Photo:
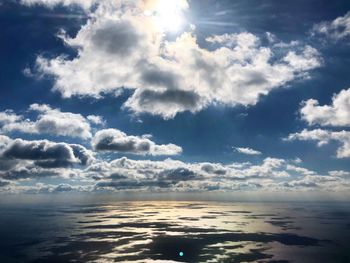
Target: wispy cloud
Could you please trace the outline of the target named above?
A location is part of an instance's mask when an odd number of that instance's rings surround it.
[[[240,153],[248,155],[259,155],[263,154],[261,152],[250,148],[234,147],[235,150]]]

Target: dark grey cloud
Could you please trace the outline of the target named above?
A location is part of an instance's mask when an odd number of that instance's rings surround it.
[[[119,142],[113,142],[114,137],[112,136],[108,136],[101,138],[95,146],[95,150],[102,151],[113,151],[120,152],[137,153],[141,152],[142,153],[148,152],[150,149],[150,144],[146,142],[139,142],[135,140],[131,139],[129,141]]]
[[[98,182],[95,186],[96,190],[107,188],[112,188],[116,190],[121,190],[130,189],[128,190],[147,188],[168,188],[172,186],[172,183],[168,181],[156,181],[158,180],[150,181],[139,181],[126,180],[122,181],[108,181]]]
[[[1,173],[0,172],[0,177],[9,180],[17,180],[35,178],[41,178],[45,177],[58,176],[60,175],[59,171],[54,170],[50,169],[39,169],[41,168],[37,166],[39,165],[29,165],[28,167],[24,167],[12,169],[8,171]]]
[[[158,145],[149,139],[149,136],[129,136],[122,132],[118,130],[114,129],[106,129],[97,132],[94,137],[92,143],[93,148],[98,151],[112,151],[116,152],[143,155],[176,155],[182,153],[182,148],[173,144],[162,145]]]
[[[10,183],[11,182],[5,181],[0,180],[0,187],[4,187],[9,185]]]
[[[146,84],[148,84],[152,86],[165,87],[171,89],[178,89],[179,85],[178,80],[179,76],[177,76],[175,72],[167,71],[159,68],[154,65],[153,65],[146,63],[146,66],[143,62],[141,67],[140,65],[141,76],[141,80]]]
[[[114,173],[110,175],[109,178],[113,180],[116,180],[127,179],[127,176],[123,175],[119,173]]]
[[[52,144],[47,141],[25,141],[21,139],[15,139],[3,153],[3,156],[12,159],[35,160],[45,160],[49,159],[58,160],[71,160],[75,157],[72,154],[72,149],[67,145],[63,143],[54,143]]]
[[[71,144],[69,145],[72,149],[75,157],[79,159],[82,165],[87,165],[93,158],[91,151],[88,150],[84,147],[80,145],[76,144]]]
[[[175,104],[187,109],[191,109],[196,107],[200,100],[200,96],[194,92],[193,91],[177,90],[168,90],[161,92],[150,90],[143,90],[139,95],[139,99],[140,105],[149,105],[153,103],[158,103],[160,102],[165,104],[166,105],[167,103],[171,104]]]
[[[46,140],[38,141],[28,141],[20,139],[16,139],[7,145],[1,154],[1,158],[9,163],[19,161],[19,160],[26,161],[33,161],[37,165],[44,168],[50,168],[65,167],[76,164],[85,165],[89,163],[93,158],[92,153],[84,147],[80,145],[63,143],[59,143],[51,142]]]
[[[37,161],[33,162],[36,163],[34,164],[42,168],[53,168],[64,167],[68,167],[72,165],[72,162],[68,160],[45,160],[41,161]]]
[[[176,182],[181,181],[196,180],[202,177],[200,176],[199,176],[194,172],[186,168],[180,168],[166,170],[161,173],[160,176],[163,180],[178,181]]]
[[[172,118],[179,112],[189,111],[194,113],[202,109],[206,104],[205,100],[193,90],[189,90],[173,89],[168,88],[163,90],[140,89],[136,90],[134,94],[128,99],[124,105],[124,107],[130,109],[135,113],[150,113],[154,115],[161,115],[164,119],[168,119]]]
[[[70,192],[76,189],[73,189],[75,188],[70,185],[66,184],[65,184],[62,184],[58,185],[56,188],[55,186],[54,192]]]
[[[18,160],[10,160],[7,158],[5,158],[0,156],[0,171],[4,171],[8,170],[12,168],[18,164]]]
[[[287,182],[283,184],[286,187],[291,188],[302,187],[309,188],[313,188],[318,187],[318,184],[314,182],[310,182],[301,180],[299,181],[297,181]]]
[[[58,143],[45,140],[39,141],[28,141],[20,139],[11,140],[8,136],[8,142],[3,146],[0,152],[0,177],[12,180],[16,180],[29,178],[53,176],[58,176],[66,172],[69,173],[69,170],[61,171],[57,169],[61,168],[66,168],[77,165],[84,166],[89,164],[94,160],[93,153],[82,146],[76,144]]]
[[[106,181],[99,181],[103,178],[98,177],[94,179],[100,182],[98,182],[95,186],[96,189],[112,188],[116,190],[123,190],[127,189],[131,190],[136,189],[164,188],[170,189],[180,182],[190,181],[202,179],[203,177],[197,174],[189,169],[178,167],[180,168],[168,169],[164,170],[158,173],[150,170],[148,174],[146,170],[138,171],[148,178],[135,179],[135,177],[131,175],[124,175],[119,172],[114,173],[105,178],[110,180]]]
[[[131,23],[126,21],[120,22],[116,22],[112,23],[109,20],[109,23],[105,23],[92,34],[91,38],[92,42],[99,50],[103,50],[108,53],[117,55],[123,57],[129,56],[132,52],[139,44],[141,36],[137,32]]]
[[[211,174],[224,175],[225,175],[227,171],[224,169],[217,168],[213,165],[208,163],[207,164],[203,164],[201,168],[201,169],[207,173]]]
[[[246,82],[243,83],[244,85],[251,86],[265,85],[268,84],[268,81],[265,75],[260,72],[256,71],[253,71],[247,74],[247,78]]]

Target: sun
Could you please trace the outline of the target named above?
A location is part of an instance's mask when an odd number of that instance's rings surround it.
[[[156,26],[163,31],[172,32],[178,32],[184,27],[185,23],[184,11],[188,8],[188,4],[186,0],[154,0],[153,4],[151,9],[146,11],[146,14],[152,16],[154,20]]]

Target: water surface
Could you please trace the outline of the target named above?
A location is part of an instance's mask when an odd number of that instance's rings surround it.
[[[210,262],[350,262],[350,206],[345,203],[242,203],[216,202],[178,202],[156,201],[134,202],[79,203],[29,204],[2,204],[0,218],[0,262]]]

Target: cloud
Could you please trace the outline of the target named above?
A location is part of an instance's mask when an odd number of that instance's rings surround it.
[[[99,125],[105,125],[105,121],[104,120],[101,116],[93,115],[89,115],[86,117],[92,124]]]
[[[321,129],[309,130],[304,129],[303,132],[290,134],[285,140],[290,141],[298,140],[305,141],[317,141],[317,145],[320,147],[334,141],[338,142],[340,145],[337,150],[337,155],[336,153],[337,158],[350,158],[350,132],[345,130],[341,131],[333,131],[325,130]]]
[[[25,166],[20,166],[18,165],[12,169],[11,169],[7,171],[1,171],[0,173],[0,177],[1,177],[8,180],[15,181],[26,180],[43,178],[44,177],[56,177],[61,176],[60,171],[59,169],[45,169],[41,167],[32,164],[28,164]]]
[[[178,167],[180,168],[166,170],[161,173],[160,174],[160,178],[164,180],[176,181],[200,180],[199,179],[202,177],[197,175],[192,171],[186,168],[184,168]]]
[[[310,71],[321,66],[322,60],[318,51],[310,46],[297,45],[281,47],[276,51],[274,46],[264,46],[259,37],[248,32],[209,36],[206,44],[199,46],[197,38],[189,25],[185,29],[174,41],[167,39],[163,28],[158,27],[155,15],[144,14],[153,9],[149,1],[100,1],[96,8],[90,10],[90,17],[75,36],[69,36],[61,31],[60,36],[66,45],[76,49],[78,54],[74,59],[64,55],[51,59],[39,56],[36,61],[38,73],[54,76],[55,80],[54,89],[58,91],[65,97],[85,95],[100,98],[105,92],[129,89],[135,93],[124,103],[124,108],[136,114],[146,113],[160,116],[166,119],[174,118],[178,113],[186,111],[194,113],[214,104],[220,104],[232,107],[238,105],[250,106],[256,104],[261,96],[269,94],[272,90],[280,88],[294,80],[307,77]],[[81,1],[60,1],[65,4],[77,3]],[[36,1],[44,4],[46,1]]]
[[[0,189],[1,187],[5,187],[9,185],[11,184],[9,183],[11,182],[7,181],[0,180]]]
[[[125,133],[115,129],[106,129],[97,132],[94,137],[92,141],[92,145],[95,150],[100,151],[111,151],[121,153],[125,153],[141,155],[177,155],[182,152],[182,148],[176,145],[172,144],[162,145],[158,145],[149,139],[149,136],[129,136],[125,134]]]
[[[110,162],[97,162],[90,166],[86,171],[86,176],[92,178],[97,181],[95,185],[95,190],[109,190],[113,191],[132,190],[155,191],[212,191],[221,190],[226,191],[249,190],[276,190],[284,188],[292,189],[292,185],[302,187],[301,183],[296,183],[292,182],[306,180],[317,182],[318,187],[328,187],[328,181],[336,182],[340,183],[341,178],[332,178],[324,176],[320,179],[318,173],[296,165],[293,161],[273,158],[266,158],[262,162],[257,164],[243,163],[223,164],[217,163],[189,163],[168,159],[162,161],[140,160],[132,160],[124,157]],[[325,181],[325,185],[321,184]]]
[[[329,171],[329,175],[331,176],[340,177],[350,177],[350,173],[349,171],[339,170],[332,170],[334,171]]]
[[[263,154],[259,151],[249,148],[247,148],[235,147],[234,149],[238,152],[243,154],[250,155],[260,155]]]
[[[3,112],[0,112],[0,125],[2,125],[19,121],[22,119],[22,116],[20,116],[16,114],[11,110],[7,110]]]
[[[20,0],[21,3],[25,5],[31,6],[36,5],[43,5],[52,8],[58,5],[68,6],[75,5],[80,6],[86,9],[88,9],[90,8],[99,1],[102,1],[100,0]]]
[[[349,37],[350,35],[350,11],[343,16],[339,17],[332,21],[327,21],[314,25],[313,30],[312,29],[313,34],[319,34],[324,35],[332,39],[337,40],[343,39]]]
[[[194,92],[181,90],[166,90],[162,91],[142,90],[140,89],[135,92],[132,97],[128,99],[124,106],[124,107],[129,108],[135,113],[148,113],[156,115],[161,115],[165,119],[170,119],[175,117],[177,113],[187,111],[194,113],[198,111],[204,107],[205,102],[201,100],[200,96]]]
[[[0,139],[2,142],[0,149],[0,177],[12,180],[48,176],[70,176],[75,173],[69,169],[77,167],[81,167],[89,165],[95,160],[94,155],[91,151],[80,145],[63,143],[58,143],[46,140],[34,141],[29,141],[21,139],[12,139],[5,136],[1,136]]]
[[[343,181],[337,178],[331,176],[323,175],[309,175],[298,179],[283,183],[283,186],[288,188],[297,189],[308,189],[327,188],[331,189],[333,187],[339,187],[343,182]]]
[[[66,136],[87,139],[92,137],[90,123],[97,125],[103,124],[103,119],[100,117],[91,115],[86,118],[80,114],[78,114],[67,112],[61,112],[60,109],[52,109],[49,105],[43,104],[32,104],[29,108],[30,111],[38,112],[38,116],[36,121],[32,121],[24,118],[23,116],[19,116],[10,111],[0,112],[0,119],[1,131],[7,133],[15,131],[32,134],[48,134],[58,136]]]
[[[16,193],[37,194],[58,194],[62,193],[63,194],[71,192],[87,192],[92,190],[91,187],[85,186],[73,186],[69,184],[65,183],[59,184],[57,185],[40,183],[36,183],[33,185],[19,185],[13,186],[8,189],[11,193]]]
[[[316,175],[316,173],[315,172],[302,167],[291,164],[288,164],[286,168],[289,171],[293,171],[299,173],[297,174],[302,174],[306,176],[309,175]]]
[[[48,148],[49,153],[35,152],[31,150],[27,153],[5,154],[6,158],[14,155],[20,163],[9,170],[0,172],[0,178],[15,183],[7,184],[1,191],[17,192],[50,193],[77,191],[142,191],[165,192],[238,191],[262,191],[301,190],[326,189],[332,191],[336,189],[344,189],[350,177],[343,171],[331,171],[326,175],[321,175],[316,172],[297,165],[293,160],[288,160],[272,158],[266,158],[261,162],[255,164],[247,163],[233,163],[229,164],[213,163],[194,163],[168,159],[156,161],[148,160],[133,160],[125,157],[110,161],[96,159],[83,169],[75,169],[68,167],[49,168],[38,165],[37,161],[52,159],[82,159],[75,154],[69,153],[64,150],[59,150]],[[71,178],[80,178],[80,185],[73,186],[62,181],[59,185],[38,185],[30,188],[20,183],[24,179],[28,180],[48,176],[59,176],[71,180]],[[63,153],[58,155],[57,151]]]
[[[306,71],[320,66],[320,60],[319,53],[316,49],[312,47],[307,45],[305,47],[300,54],[297,54],[297,53],[293,51],[289,51],[288,54],[282,59],[286,62],[293,68],[297,71]]]
[[[61,184],[57,186],[53,189],[53,192],[70,192],[74,190],[74,187],[70,186],[72,185],[66,184]]]
[[[302,119],[306,121],[309,125],[313,125],[318,124],[322,126],[350,126],[350,88],[346,90],[342,90],[339,94],[335,94],[332,99],[332,104],[328,105],[320,106],[318,101],[313,99],[308,100],[304,102],[302,107],[300,111]]]
[[[0,150],[2,150],[4,148],[12,141],[10,137],[9,139],[9,137],[4,135],[0,135]]]
[[[70,165],[77,164],[85,165],[89,163],[93,158],[92,154],[85,147],[75,144],[57,143],[45,140],[37,141],[28,141],[21,139],[15,139],[8,144],[1,152],[1,157],[6,159],[27,160],[35,161],[38,166],[45,167],[50,166],[57,167]]]
[[[339,127],[343,126],[346,127],[350,125],[350,89],[343,90],[333,96],[331,105],[325,105],[321,106],[317,100],[311,99],[303,102],[300,110],[301,118],[307,122],[309,126],[313,125],[328,126]],[[350,132],[345,130],[341,131],[334,131],[323,129],[318,129],[310,130],[304,129],[303,131],[291,134],[284,140],[291,141],[297,140],[304,141],[316,141],[318,146],[320,147],[334,141],[339,144],[336,155],[337,158],[350,158]]]

